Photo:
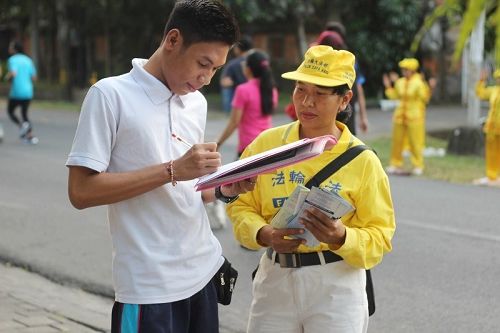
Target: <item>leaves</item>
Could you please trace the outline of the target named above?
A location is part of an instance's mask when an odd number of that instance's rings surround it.
[[[426,18],[423,25],[414,39],[411,48],[412,52],[416,52],[423,36],[438,19],[442,17],[447,17],[452,25],[460,24],[460,29],[459,36],[456,42],[453,57],[453,63],[456,64],[460,58],[465,45],[473,30],[482,12],[485,11],[487,16],[487,27],[494,28],[495,34],[494,43],[496,67],[500,69],[500,6],[497,0],[468,0],[466,6],[463,6],[463,1],[457,0],[445,0],[443,4],[435,8]],[[484,45],[488,46],[488,39]]]

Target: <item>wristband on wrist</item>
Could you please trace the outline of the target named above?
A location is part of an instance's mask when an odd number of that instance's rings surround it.
[[[227,204],[228,203],[230,203],[236,200],[239,196],[239,195],[234,196],[230,197],[223,195],[221,191],[221,186],[217,186],[215,189],[215,198]]]
[[[166,164],[166,169],[170,176],[170,181],[173,187],[177,185],[177,182],[174,177],[174,173],[173,160],[172,160]]]

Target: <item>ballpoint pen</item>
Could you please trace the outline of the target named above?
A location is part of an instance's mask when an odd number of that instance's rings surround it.
[[[191,148],[192,146],[192,145],[177,135],[173,133],[172,132],[172,137],[178,141],[184,144],[186,147]]]

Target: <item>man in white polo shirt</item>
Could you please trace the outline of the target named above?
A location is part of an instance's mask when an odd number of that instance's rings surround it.
[[[162,43],[149,59],[133,59],[131,72],[101,80],[91,87],[84,101],[72,148],[66,164],[69,168],[69,196],[72,204],[79,209],[108,204],[108,215],[113,246],[113,276],[116,302],[113,308],[112,332],[218,332],[218,320],[216,292],[211,280],[223,262],[221,246],[211,231],[203,204],[218,198],[228,203],[239,194],[253,189],[253,182],[245,181],[197,193],[194,188],[196,178],[217,170],[222,162],[215,143],[203,143],[207,108],[207,102],[198,90],[209,83],[218,68],[223,67],[230,47],[237,41],[239,32],[232,14],[216,0],[192,0],[177,2],[167,22]],[[192,148],[174,139],[173,134],[192,144]]]

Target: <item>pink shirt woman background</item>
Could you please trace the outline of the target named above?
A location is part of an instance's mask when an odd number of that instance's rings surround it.
[[[217,142],[218,146],[222,145],[237,127],[239,136],[238,149],[238,157],[242,153],[245,148],[249,144],[263,131],[272,127],[272,115],[278,103],[278,93],[273,79],[268,57],[264,52],[256,50],[248,55],[245,62],[243,62],[244,72],[248,79],[246,83],[239,85],[236,89],[232,104],[232,109],[229,121]]]

